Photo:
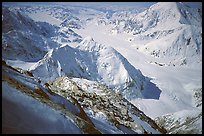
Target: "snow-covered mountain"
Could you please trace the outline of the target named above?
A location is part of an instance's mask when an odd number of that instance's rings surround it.
[[[196,9],[192,9],[186,6],[181,3],[158,3],[158,4],[151,6],[147,12],[147,13],[158,13],[152,18],[156,18],[155,25],[150,29],[145,32],[143,36],[146,37],[148,42],[142,47],[142,49],[157,57],[169,57],[171,60],[175,65],[183,65],[187,64],[190,65],[201,64],[202,60],[201,58],[202,52],[202,41],[201,43],[202,35],[202,29],[201,22],[202,19],[199,13]]]
[[[26,61],[36,61],[40,59],[45,55],[48,48],[49,48],[48,45],[53,48],[53,43],[46,38],[48,38],[50,34],[54,34],[53,27],[50,27],[50,25],[46,23],[39,26],[32,20],[28,17],[25,15],[23,15],[17,11],[18,12],[11,12],[8,8],[4,7],[2,7],[2,48],[3,52],[2,53],[2,57],[6,59],[18,59]],[[48,28],[50,33],[45,33]]]
[[[138,98],[149,98],[158,99],[160,94],[160,90],[154,84],[150,82],[150,79],[144,77],[141,72],[133,67],[122,55],[112,48],[108,46],[102,45],[95,42],[91,37],[87,37],[78,45],[76,49],[68,46],[68,45],[55,50],[51,50],[45,55],[43,59],[38,62],[33,66],[30,69],[34,76],[38,77],[44,81],[53,80],[58,77],[64,75],[72,77],[79,77],[99,82],[108,86],[116,91],[121,93],[124,97],[129,99]],[[149,88],[153,88],[150,92]]]
[[[132,31],[136,36],[131,40],[134,45],[139,51],[146,52],[156,57],[170,58],[169,65],[186,65],[184,64],[193,65],[203,62],[202,61],[201,57],[202,53],[202,21],[202,17],[199,13],[199,10],[188,7],[182,3],[170,3],[162,2],[151,6],[149,9],[137,15],[134,19],[135,24],[141,24],[138,26],[133,26],[129,28],[135,28]]]
[[[143,12],[139,13],[135,13],[125,12],[125,14],[121,14],[115,13],[109,21],[110,23],[105,24],[113,24],[110,30],[111,33],[123,33],[125,32],[134,35],[128,38],[128,39],[134,47],[140,51],[145,52],[152,55],[156,57],[166,58],[170,59],[167,65],[186,65],[184,64],[194,65],[198,63],[201,64],[202,60],[201,58],[202,52],[202,40],[201,42],[202,36],[202,14],[200,14],[200,10],[191,8],[182,3],[170,2],[160,2],[153,5]]]
[[[47,53],[49,49],[56,48],[60,47],[61,46],[65,43],[75,42],[78,43],[81,41],[81,37],[72,30],[70,28],[66,28],[62,27],[60,28],[52,24],[45,22],[37,22],[31,19],[28,15],[24,13],[20,10],[10,10],[10,9],[6,7],[2,7],[2,40],[3,58],[13,60],[31,61],[33,62],[43,58],[43,56]]]
[[[145,9],[126,9],[126,7],[116,9],[112,6],[103,7],[82,6],[63,5],[59,4],[54,5],[39,4],[20,6],[16,5],[10,6],[2,6],[2,63],[3,67],[2,72],[3,76],[2,80],[3,98],[3,128],[5,133],[18,133],[22,132],[43,133],[144,133],[202,133],[202,76],[201,78],[202,70],[202,9],[190,8],[183,3],[167,2],[159,2]],[[56,129],[50,129],[44,126],[49,126],[53,128],[57,124]],[[29,109],[22,113],[23,106]],[[20,116],[20,121],[15,120]],[[14,100],[13,97],[20,98]],[[43,112],[42,116],[38,112]],[[52,119],[56,117],[58,121]],[[12,106],[17,108],[13,110]]]
[[[159,124],[163,126],[167,129],[167,133],[172,134],[193,134],[197,133],[198,134],[202,134],[202,112],[201,112],[198,110],[183,110],[181,111],[164,115],[155,119],[155,121]]]

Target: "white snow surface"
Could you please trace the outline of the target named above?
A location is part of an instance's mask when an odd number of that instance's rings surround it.
[[[31,17],[33,20],[41,22],[49,22],[49,23],[57,26],[61,26],[60,25],[62,21],[59,20],[49,15],[50,12],[38,12],[34,13],[28,14],[30,18]]]
[[[83,133],[75,124],[69,117],[65,117],[57,111],[46,105],[41,103],[37,100],[24,94],[7,84],[7,83],[3,82],[2,85],[2,108],[4,109],[2,113],[2,118],[3,128],[10,130],[11,131],[7,133],[36,133],[41,134],[48,133],[46,134],[53,133],[62,133],[71,134],[76,133],[74,134],[79,134]]]
[[[186,112],[182,111],[198,111],[192,99],[195,89],[202,88],[202,24],[202,18],[195,9],[187,7],[181,3],[170,3],[162,2],[151,6],[151,7],[143,12],[135,14],[132,14],[131,18],[125,21],[115,15],[109,20],[100,12],[90,12],[90,16],[86,10],[82,20],[86,21],[82,29],[72,29],[84,39],[76,48],[76,44],[65,44],[52,52],[30,68],[36,76],[40,76],[43,80],[52,80],[58,76],[66,74],[77,77],[83,76],[90,80],[97,81],[108,84],[115,85],[119,85],[120,83],[130,79],[132,71],[129,71],[122,66],[123,62],[119,56],[111,57],[116,52],[125,58],[136,70],[141,71],[140,77],[148,77],[152,79],[151,82],[155,84],[161,91],[159,98],[155,99],[134,98],[130,101],[147,115],[153,118],[168,114],[174,114],[182,117]],[[93,74],[90,77],[90,71],[93,72],[99,73],[100,76]],[[154,50],[159,53],[159,57],[152,54]],[[181,65],[185,60],[187,61],[187,65]],[[52,17],[48,17],[47,23],[49,22]],[[51,20],[51,24],[57,23]],[[140,79],[138,82],[144,81],[144,79]],[[18,63],[10,62],[14,65]],[[86,71],[81,70],[79,66]],[[110,75],[114,73],[114,77]],[[100,25],[99,21],[103,22]],[[25,66],[26,70],[29,67]],[[130,22],[137,22],[135,24]],[[83,16],[77,16],[80,18]],[[106,61],[107,63],[112,65],[107,65]]]

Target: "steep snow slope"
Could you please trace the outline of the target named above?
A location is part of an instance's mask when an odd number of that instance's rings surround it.
[[[70,76],[74,76],[78,77],[82,76],[83,72],[83,71],[82,67],[80,70],[80,66],[77,61],[77,57],[81,57],[79,56],[77,56],[77,50],[74,49],[68,46],[63,46],[65,47],[61,47],[55,50],[51,50],[45,55],[43,59],[37,62],[37,63],[30,67],[30,69],[32,72],[36,77],[40,77],[42,81],[46,81],[55,79],[55,78],[63,75],[66,74]],[[84,73],[84,76],[88,76],[87,73]]]
[[[20,92],[5,82],[2,82],[2,91],[3,89],[2,96],[2,129],[4,134],[21,133],[42,133],[40,134],[47,133],[75,133],[82,134],[81,130],[77,127],[71,119],[67,118],[60,114],[60,112],[54,110],[50,107],[41,103],[33,98],[25,95]]]
[[[146,77],[146,78],[142,75],[140,71],[134,68],[122,55],[112,48],[107,46],[96,43],[91,37],[86,37],[77,47],[77,49],[67,46],[65,46],[55,50],[50,50],[44,57],[44,58],[30,68],[30,69],[35,76],[45,81],[52,80],[59,76],[66,75],[74,77],[80,77],[95,81],[97,81],[107,85],[111,88],[118,92],[122,93],[122,95],[129,99],[137,98],[158,99],[161,91]]]
[[[72,97],[68,100],[52,92],[44,87],[39,79],[34,78],[32,74],[26,71],[20,71],[15,69],[8,65],[2,60],[2,65],[3,65],[2,69],[3,79],[2,77],[3,85],[3,108],[3,132],[6,133],[101,133],[97,130],[92,122],[77,102]],[[11,109],[11,105],[12,106],[16,107]],[[43,113],[39,114],[40,110]],[[56,129],[50,129],[54,127]],[[54,125],[59,125],[57,127]]]
[[[22,15],[18,12],[14,13],[9,10],[5,7],[3,7],[2,12],[3,19],[2,22],[2,48],[3,52],[2,53],[2,57],[8,59],[18,59],[28,61],[36,61],[42,58],[45,54],[48,47],[48,44],[52,45],[52,43],[48,41],[45,37],[43,37],[39,36],[44,34],[43,33],[46,29],[42,27],[40,27],[30,19],[24,15]],[[53,29],[50,29],[51,33]],[[29,47],[26,45],[30,45]],[[47,27],[50,25],[46,24],[48,25]]]

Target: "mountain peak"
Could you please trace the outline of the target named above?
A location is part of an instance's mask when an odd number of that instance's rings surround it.
[[[182,24],[193,25],[200,26],[201,18],[198,11],[195,9],[191,8],[185,4],[181,2],[158,2],[150,7],[149,9],[145,11],[142,15],[148,13],[147,18],[151,19],[150,20],[150,24],[156,24],[160,22],[162,25],[163,26],[167,27],[170,26],[169,23],[170,21],[173,26],[173,27]],[[151,23],[152,21],[156,23]]]

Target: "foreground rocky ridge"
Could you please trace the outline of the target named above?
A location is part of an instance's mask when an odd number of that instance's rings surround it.
[[[83,86],[88,86],[87,90],[83,90],[80,86],[80,82],[77,83],[72,80],[76,80],[81,81],[78,79],[73,79],[66,77],[60,77],[55,80],[48,83],[46,83],[46,85],[49,89],[62,96],[66,98],[69,98],[70,96],[75,98],[90,115],[90,116],[94,116],[99,112],[103,114],[107,119],[109,121],[119,128],[123,125],[126,127],[131,129],[139,133],[145,133],[143,132],[152,133],[157,133],[160,131],[161,133],[165,133],[165,129],[158,126],[152,119],[148,117],[141,111],[127,100],[120,95],[122,94],[113,92],[111,89],[104,85],[99,84],[96,82],[90,85],[89,83],[84,83]],[[94,89],[96,91],[91,91]]]

